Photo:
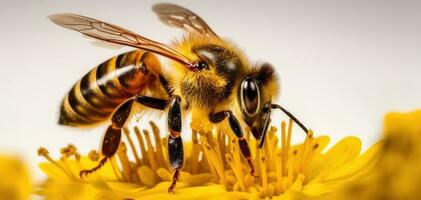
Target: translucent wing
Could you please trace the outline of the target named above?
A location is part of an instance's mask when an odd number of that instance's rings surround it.
[[[95,39],[91,37],[84,35],[82,36],[86,38],[87,38],[90,44],[92,44],[94,46],[108,49],[113,50],[117,50],[123,48],[124,46],[119,44],[107,42],[102,40]]]
[[[153,6],[153,10],[158,16],[162,22],[170,26],[186,30],[190,32],[198,34],[212,37],[219,38],[212,29],[208,26],[204,20],[197,15],[191,11],[178,5],[164,3],[162,4],[157,4]]]
[[[77,31],[87,36],[108,42],[116,44],[124,45],[133,47],[141,49],[152,52],[184,64],[184,65],[192,70],[195,63],[191,60],[180,53],[160,43],[146,38],[124,28],[104,22],[91,18],[79,15],[73,14],[64,13],[62,14],[57,14],[49,16],[49,19],[56,24],[63,27],[68,29]]]

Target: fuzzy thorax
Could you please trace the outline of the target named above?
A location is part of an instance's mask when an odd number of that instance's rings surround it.
[[[175,70],[175,71],[171,76],[172,81],[178,88],[174,88],[176,94],[181,96],[190,106],[201,107],[214,107],[219,104],[224,103],[231,98],[227,98],[232,95],[234,87],[238,84],[238,77],[242,77],[246,74],[243,74],[251,68],[248,61],[242,52],[231,43],[218,39],[190,35],[185,37],[181,41],[176,41],[174,45],[176,49],[184,55],[193,60],[203,60],[203,56],[200,58],[200,52],[204,52],[210,54],[213,62],[205,59],[209,65],[209,69],[193,72],[188,70],[183,66],[178,63],[171,63]],[[229,63],[233,64],[234,68],[230,69],[227,67]]]

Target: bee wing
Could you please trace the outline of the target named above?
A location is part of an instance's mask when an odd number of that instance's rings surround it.
[[[158,16],[161,21],[166,24],[170,26],[186,30],[186,31],[215,38],[219,38],[213,30],[208,26],[204,20],[197,15],[191,11],[187,9],[177,5],[165,3],[160,4],[153,5],[153,10]]]
[[[112,50],[116,50],[120,49],[124,47],[123,45],[116,44],[114,43],[106,42],[102,40],[95,39],[91,37],[85,35],[81,35],[84,37],[88,39],[90,44],[92,44],[94,46],[108,49]]]
[[[133,32],[121,27],[98,20],[91,18],[79,15],[67,13],[62,13],[49,16],[49,19],[56,24],[63,27],[68,29],[77,31],[87,36],[100,40],[116,44],[124,45],[133,47],[152,52],[184,64],[186,67],[191,68],[194,64],[194,62],[180,53],[170,48],[165,45],[155,41],[146,38]]]

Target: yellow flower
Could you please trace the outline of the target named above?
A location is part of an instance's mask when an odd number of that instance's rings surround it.
[[[19,160],[15,158],[7,156],[0,156],[0,199],[9,200],[23,200],[28,199],[31,192],[31,184],[29,179],[29,175],[27,170],[23,163]]]
[[[328,197],[331,199],[358,199],[362,200],[367,199],[420,199],[419,192],[421,188],[421,172],[420,168],[421,164],[421,110],[408,113],[391,113],[386,115],[384,129],[384,144],[381,149],[381,153],[379,161],[375,167],[376,169],[370,176],[362,180],[355,181],[348,185],[336,196]]]
[[[174,194],[169,194],[167,188],[171,184],[172,172],[168,164],[166,138],[160,138],[158,127],[152,123],[153,140],[148,130],[141,132],[137,127],[132,131],[125,130],[127,141],[121,143],[117,155],[98,170],[82,180],[78,175],[81,170],[95,167],[101,155],[93,151],[87,156],[80,156],[75,147],[71,145],[62,149],[62,156],[59,160],[55,160],[50,157],[46,149],[40,147],[39,154],[45,157],[49,162],[40,164],[40,168],[50,177],[42,186],[38,194],[43,195],[50,199],[64,198],[71,199],[199,199],[256,199],[268,197],[272,198],[289,199],[299,198],[305,196],[317,197],[333,193],[344,184],[364,177],[371,173],[379,155],[380,143],[376,144],[360,156],[361,144],[360,139],[353,137],[347,137],[340,141],[327,151],[323,151],[329,142],[328,136],[314,137],[311,130],[303,143],[299,145],[291,146],[291,140],[292,120],[287,124],[282,121],[279,139],[276,128],[272,127],[268,132],[265,145],[262,149],[258,149],[258,142],[250,138],[250,131],[247,132],[246,138],[251,148],[253,163],[256,168],[257,178],[251,176],[247,162],[241,155],[236,139],[225,134],[220,129],[213,132],[203,132],[192,130],[192,141],[184,144],[185,154],[184,166]],[[133,132],[137,137],[137,145],[132,138]]]

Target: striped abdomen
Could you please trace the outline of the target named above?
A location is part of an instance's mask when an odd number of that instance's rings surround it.
[[[79,81],[75,84],[63,101],[61,106],[59,122],[61,124],[73,126],[89,125],[106,120],[111,114],[117,106],[129,98],[137,94],[154,81],[160,72],[160,65],[158,60],[153,54],[138,50],[122,54],[106,61],[90,71]]]

